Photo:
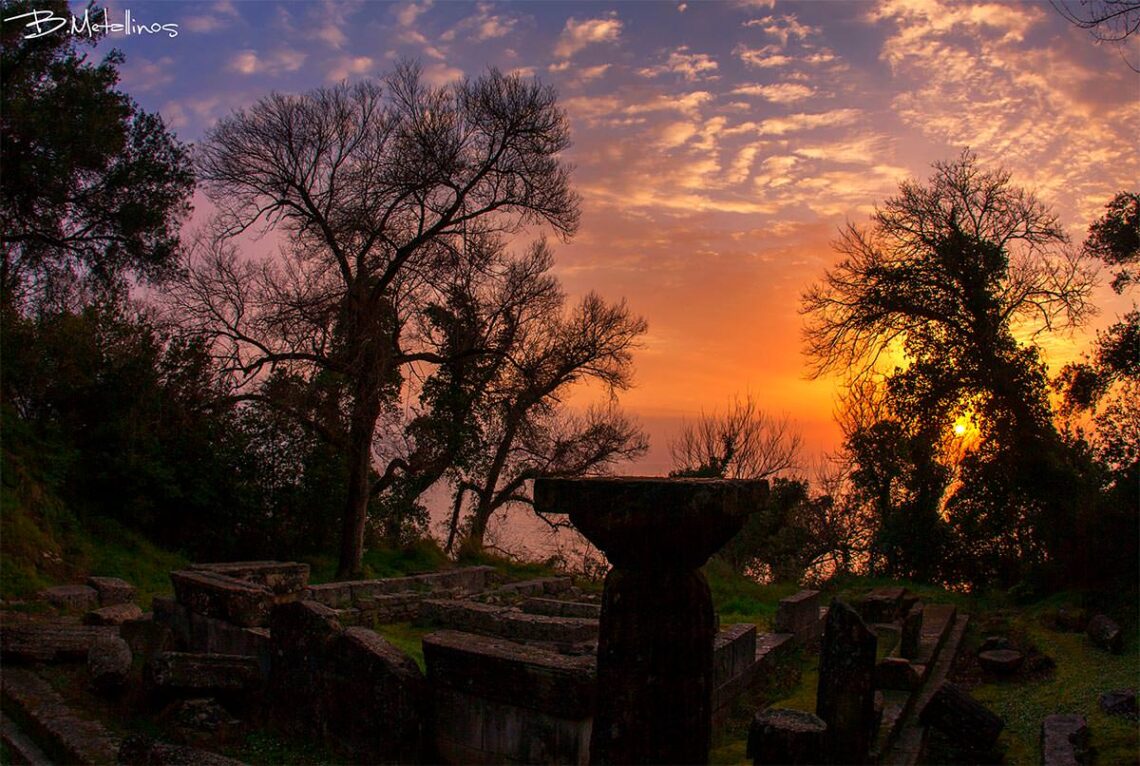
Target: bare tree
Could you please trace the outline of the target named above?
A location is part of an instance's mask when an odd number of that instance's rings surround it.
[[[372,448],[377,421],[384,408],[396,398],[406,364],[444,362],[432,349],[409,347],[407,330],[420,310],[432,304],[437,281],[470,254],[465,245],[474,236],[506,235],[536,224],[549,224],[559,235],[570,236],[578,224],[578,203],[558,154],[569,145],[567,124],[550,87],[495,71],[441,89],[425,85],[416,65],[402,64],[380,84],[370,82],[320,89],[300,96],[274,94],[220,121],[207,135],[196,160],[206,190],[219,209],[219,238],[190,270],[176,301],[201,331],[214,337],[229,367],[247,384],[257,383],[263,372],[283,366],[308,376],[321,371],[343,379],[346,396],[345,432],[339,435],[349,459],[350,482],[341,535],[339,574],[348,575],[360,569],[368,500],[371,495]],[[252,262],[240,259],[226,240],[253,227],[280,232],[288,240],[286,259]]]
[[[642,431],[613,405],[612,396],[632,383],[631,351],[647,328],[645,320],[632,314],[624,302],[610,304],[590,293],[569,312],[563,310],[563,299],[543,304],[517,335],[506,354],[507,362],[471,415],[479,433],[479,457],[454,470],[454,496],[448,548],[452,547],[459,529],[461,511],[470,498],[465,545],[481,548],[488,521],[495,512],[509,503],[533,504],[527,488],[534,478],[605,473],[613,464],[642,455],[648,447]],[[583,416],[572,415],[562,406],[562,399],[575,384],[589,381],[602,384],[612,397],[609,406],[589,408]]]
[[[802,436],[794,427],[787,416],[776,417],[762,410],[750,393],[742,400],[737,395],[722,413],[715,410],[710,414],[704,414],[694,423],[684,422],[680,434],[669,444],[676,474],[698,474],[731,478],[765,478],[788,472],[797,467],[802,444]]]
[[[1106,42],[1120,46],[1140,29],[1140,0],[1049,0],[1054,8],[1071,23],[1081,29],[1089,31],[1090,35],[1099,43]],[[1135,71],[1140,71],[1135,64],[1125,58],[1125,62]]]

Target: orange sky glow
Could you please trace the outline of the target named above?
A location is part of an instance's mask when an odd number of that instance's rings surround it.
[[[383,73],[399,58],[416,57],[435,83],[478,73],[488,66],[538,77],[556,87],[572,128],[573,183],[582,197],[582,228],[572,242],[556,245],[556,271],[571,297],[594,289],[608,299],[624,298],[651,326],[636,360],[636,387],[620,398],[651,434],[652,452],[631,472],[662,473],[670,470],[668,440],[681,422],[750,392],[768,410],[789,415],[804,432],[807,457],[838,447],[839,432],[833,421],[837,379],[808,381],[800,341],[799,296],[837,257],[829,245],[845,221],[866,222],[875,203],[893,194],[902,179],[928,177],[931,162],[954,159],[968,146],[985,166],[1002,165],[1058,212],[1076,245],[1115,191],[1134,188],[1140,175],[1140,79],[1113,46],[1098,46],[1045,3],[967,3],[918,0],[759,2],[515,3],[129,3],[134,17],[180,23],[178,38],[114,38],[104,42],[126,52],[121,86],[147,108],[159,111],[183,140],[196,141],[220,117],[274,90],[295,91]],[[1092,335],[1131,304],[1102,286],[1096,294],[1101,313],[1082,334],[1044,339],[1051,370],[1080,354]],[[208,207],[200,198],[195,223]]]

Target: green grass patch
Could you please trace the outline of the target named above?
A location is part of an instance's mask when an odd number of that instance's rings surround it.
[[[426,672],[422,641],[424,636],[436,630],[436,627],[421,626],[406,622],[401,623],[381,624],[374,626],[375,631],[394,646],[410,656],[417,664],[422,671]]]
[[[1135,722],[1104,714],[1099,708],[1098,697],[1101,692],[1140,685],[1140,653],[1134,633],[1122,655],[1112,655],[1091,645],[1083,634],[1054,632],[1041,626],[1033,612],[1014,615],[1010,626],[1056,662],[1056,668],[1046,677],[1029,681],[987,680],[971,690],[973,696],[1003,718],[1006,724],[1002,737],[1007,763],[1028,765],[1040,763],[1040,726],[1046,716],[1057,713],[1077,713],[1085,716],[1089,725],[1096,764],[1136,764],[1140,753],[1140,733]]]

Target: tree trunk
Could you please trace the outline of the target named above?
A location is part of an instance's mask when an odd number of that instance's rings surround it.
[[[348,455],[349,465],[349,483],[345,509],[343,514],[339,562],[337,572],[338,578],[347,578],[359,575],[362,565],[364,534],[370,497],[371,449],[375,426],[380,410],[379,403],[375,396],[365,396],[354,401],[350,427]]]

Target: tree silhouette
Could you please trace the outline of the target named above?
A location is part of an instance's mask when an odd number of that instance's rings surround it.
[[[899,360],[885,378],[888,417],[902,425],[901,439],[891,442],[912,458],[892,463],[916,468],[944,458],[936,453],[958,416],[973,415],[980,432],[980,445],[968,464],[978,481],[961,483],[947,503],[948,512],[980,536],[1001,539],[1002,577],[1016,578],[1016,560],[1040,560],[1047,545],[1061,541],[1074,522],[1074,495],[1058,485],[1075,471],[1051,421],[1044,368],[1035,345],[1020,342],[1015,330],[1032,340],[1040,333],[1078,325],[1090,314],[1091,274],[1071,247],[1055,216],[1030,194],[1012,185],[1006,171],[984,171],[969,151],[951,163],[937,163],[927,186],[904,181],[898,195],[876,210],[869,230],[848,224],[836,247],[845,258],[804,294],[806,346],[816,375],[844,369],[857,382],[885,372],[889,359]],[[910,482],[923,489],[925,515],[931,517],[930,493],[945,480],[930,471],[930,481]],[[988,479],[1001,476],[1004,490]]]
[[[0,289],[4,306],[36,311],[75,310],[98,294],[121,289],[127,272],[150,279],[168,276],[175,261],[180,229],[194,184],[188,150],[168,132],[159,116],[142,111],[130,97],[115,89],[123,56],[116,50],[94,65],[78,47],[78,38],[62,32],[28,39],[22,16],[33,10],[29,2],[4,3],[0,51],[0,234]],[[46,4],[58,16],[66,16],[69,7],[61,0]],[[93,45],[97,37],[83,41]]]
[[[220,121],[207,135],[196,160],[207,192],[219,208],[220,245],[211,245],[180,290],[179,303],[200,329],[216,338],[230,368],[252,383],[265,371],[283,365],[308,376],[324,370],[345,380],[348,414],[345,447],[350,463],[338,569],[343,576],[360,570],[367,505],[372,492],[372,449],[377,421],[385,407],[395,400],[405,365],[443,361],[432,350],[408,347],[407,327],[419,310],[432,304],[439,277],[468,255],[465,244],[473,235],[517,232],[525,226],[547,224],[564,237],[574,233],[578,219],[578,200],[569,187],[568,169],[556,156],[569,145],[566,122],[550,87],[495,71],[439,89],[424,84],[417,66],[403,63],[380,84],[369,82],[321,89],[297,96],[274,94]],[[280,262],[246,263],[223,241],[257,225],[286,235],[289,256]]]
[[[787,417],[776,417],[762,411],[752,395],[734,398],[723,413],[716,411],[703,415],[694,423],[685,422],[679,434],[669,445],[674,465],[673,475],[702,476],[725,478],[767,478],[796,468],[803,438],[792,426]]]
[[[1069,0],[1050,0],[1051,5],[1071,23],[1080,28],[1088,31],[1097,42],[1109,42],[1119,46],[1140,29],[1140,3],[1136,0]],[[1127,65],[1135,71],[1139,71],[1133,63],[1125,59]]]

